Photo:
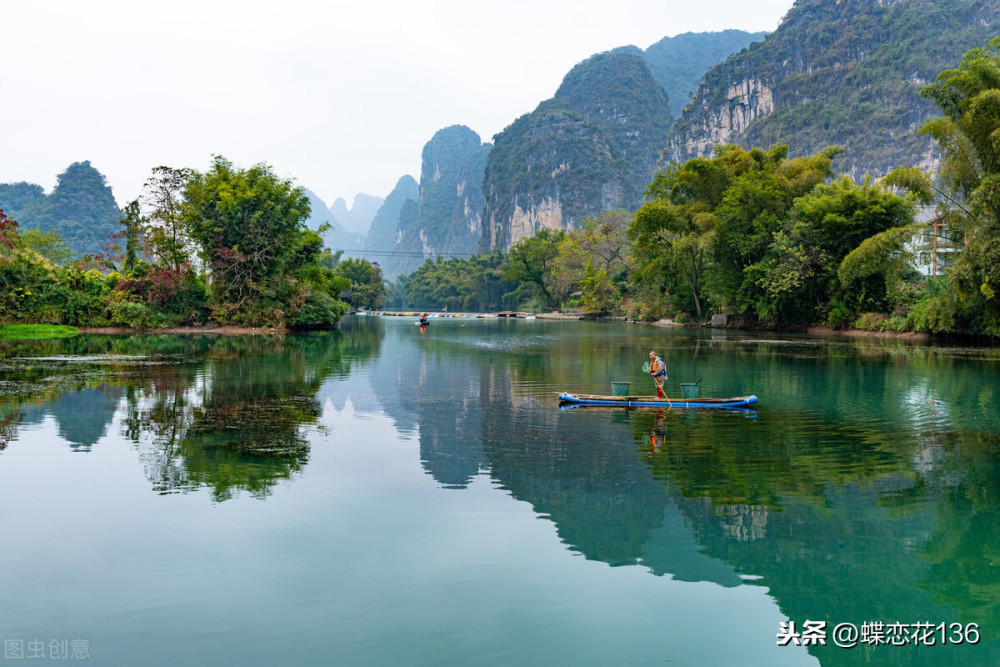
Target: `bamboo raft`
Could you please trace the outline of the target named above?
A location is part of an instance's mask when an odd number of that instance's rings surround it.
[[[756,404],[759,399],[754,395],[740,397],[722,398],[661,398],[654,396],[618,396],[579,394],[559,392],[559,401],[564,404],[603,406],[632,407],[698,408],[743,408]]]

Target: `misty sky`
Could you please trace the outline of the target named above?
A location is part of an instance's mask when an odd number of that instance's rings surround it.
[[[3,1],[0,5],[3,50],[0,73],[5,100],[0,105],[0,183],[30,181],[51,190],[58,174],[73,162],[88,160],[106,176],[120,205],[137,196],[151,169],[160,164],[206,170],[215,152],[242,166],[265,162],[330,203],[338,196],[350,202],[358,191],[385,197],[404,173],[419,178],[421,148],[438,129],[455,124],[468,125],[486,141],[553,93],[571,67],[594,53],[629,44],[645,48],[667,35],[732,28],[774,31],[793,0],[599,0],[409,1],[393,0],[175,1],[157,4],[132,0]]]

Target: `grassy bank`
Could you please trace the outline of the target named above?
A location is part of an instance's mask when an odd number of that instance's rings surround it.
[[[76,336],[79,332],[76,327],[61,325],[33,324],[0,324],[0,340],[11,339],[41,339],[64,338]]]

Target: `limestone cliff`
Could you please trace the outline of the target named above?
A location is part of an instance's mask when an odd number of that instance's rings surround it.
[[[540,104],[533,112],[521,117],[496,136],[484,176],[485,213],[482,249],[507,249],[514,243],[546,227],[556,229],[572,228],[584,217],[615,208],[634,208],[641,202],[642,192],[655,171],[657,157],[666,140],[671,120],[666,94],[653,77],[641,54],[620,51],[598,54],[577,65],[567,75],[553,98]]]
[[[739,52],[754,42],[763,40],[767,33],[760,32],[752,33],[730,29],[719,32],[685,33],[662,39],[641,52],[656,79],[668,95],[671,112],[675,117],[680,115],[685,105],[691,101],[702,77],[711,67],[724,61],[731,55]]]
[[[479,135],[467,127],[457,125],[439,130],[423,148],[419,198],[412,206],[402,205],[391,251],[395,253],[385,261],[385,273],[389,276],[412,272],[427,259],[450,254],[465,255],[477,251],[482,233],[483,196],[482,187],[484,168],[491,144],[481,142]]]
[[[998,0],[798,0],[775,32],[708,71],[692,100],[678,120],[663,158],[676,162],[709,154],[717,144],[734,143],[747,147],[787,143],[793,155],[815,152],[830,144],[842,145],[846,150],[833,167],[860,177],[863,173],[882,174],[899,164],[932,167],[936,158],[932,139],[917,133],[925,121],[938,112],[918,91],[942,70],[957,65],[966,50],[985,43],[999,28]]]

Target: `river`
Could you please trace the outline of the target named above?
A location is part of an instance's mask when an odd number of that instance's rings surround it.
[[[85,659],[95,665],[809,665],[876,664],[976,665],[1000,663],[1000,351],[991,348],[585,322],[436,319],[423,331],[413,319],[352,316],[335,332],[280,336],[108,335],[49,341],[0,342],[0,629],[6,659]],[[757,410],[559,409],[557,392],[611,393],[611,381],[631,381],[631,393],[653,394],[653,383],[640,369],[653,348],[667,361],[668,395],[679,396],[679,383],[699,383],[702,397],[758,395]]]

